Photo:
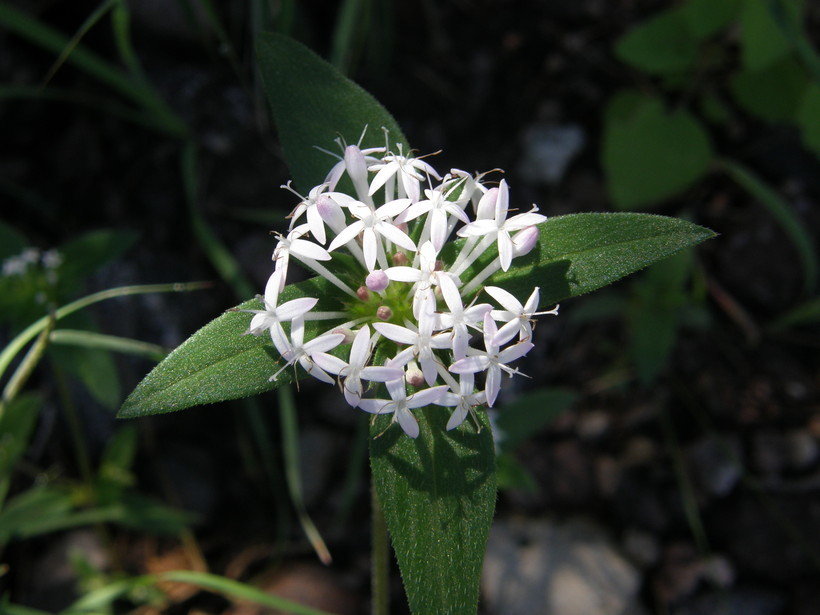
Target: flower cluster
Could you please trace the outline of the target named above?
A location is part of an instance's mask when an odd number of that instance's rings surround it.
[[[298,364],[308,374],[326,383],[339,382],[348,404],[373,414],[391,413],[407,435],[416,438],[420,430],[412,410],[433,404],[453,408],[447,429],[458,427],[477,406],[493,406],[500,391],[502,373],[518,374],[510,364],[532,350],[532,318],[539,314],[557,314],[557,309],[538,313],[539,290],[536,286],[524,303],[503,288],[484,284],[497,270],[508,271],[514,259],[531,251],[537,244],[539,224],[547,219],[534,206],[527,212],[510,215],[508,186],[504,180],[490,188],[483,179],[455,169],[442,177],[424,158],[405,154],[400,146],[363,149],[356,145],[342,146],[343,152],[323,183],[313,188],[306,197],[297,194],[301,200],[291,214],[287,233],[280,236],[273,252],[274,270],[264,291],[264,309],[255,311],[248,332],[257,335],[268,332],[285,365],[270,378],[274,381],[284,368]],[[302,297],[279,303],[292,258],[328,281],[347,296],[336,311],[316,311],[319,298]],[[306,341],[306,321],[319,321],[327,324]],[[372,383],[384,383],[383,397],[369,396]],[[481,344],[471,345],[473,334]]]

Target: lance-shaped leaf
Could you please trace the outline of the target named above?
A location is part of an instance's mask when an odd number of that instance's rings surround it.
[[[479,433],[474,427],[445,431],[450,409],[434,405],[414,412],[419,417],[420,433],[416,439],[407,438],[397,424],[390,427],[391,416],[380,416],[371,427],[371,459],[375,488],[385,516],[401,571],[411,610],[416,615],[438,613],[474,615],[477,608],[481,568],[494,509],[496,490],[495,457],[491,430],[485,412],[477,414],[483,427]]]
[[[359,86],[303,45],[281,34],[264,33],[258,36],[256,48],[262,82],[274,117],[280,141],[296,187],[305,192],[324,181],[335,160],[317,147],[335,150],[334,140],[341,136],[348,145],[357,143],[364,128],[368,129],[361,144],[362,148],[383,146],[385,142],[382,126],[389,131],[391,144],[401,143],[407,152],[409,148],[398,123],[379,102]]]
[[[491,277],[487,283],[504,287],[517,296],[527,296],[535,285],[540,287],[541,305],[546,306],[599,289],[664,258],[715,236],[713,231],[681,219],[655,215],[634,213],[583,213],[550,218],[539,226],[540,233],[537,246],[530,254],[515,260],[509,272],[500,271]],[[490,249],[473,269],[478,269],[497,255]]]
[[[270,382],[270,377],[282,367],[282,361],[274,358],[277,354],[267,333],[256,336],[246,334],[253,315],[240,311],[228,311],[204,326],[170,354],[145,377],[125,401],[118,414],[120,419],[169,412],[204,404],[240,398],[268,391],[292,380],[293,370],[287,369],[278,374],[276,381]],[[279,294],[279,304],[296,298],[308,296],[321,298],[316,309],[334,311],[341,308],[339,292],[324,279],[316,278],[288,286]],[[236,310],[256,310],[262,308],[262,302],[255,298],[238,306]],[[316,322],[308,321],[306,329],[308,338],[315,334]]]

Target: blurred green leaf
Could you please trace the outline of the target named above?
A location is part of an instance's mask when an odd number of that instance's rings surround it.
[[[134,231],[102,230],[92,231],[74,239],[68,241],[60,246],[58,250],[63,259],[59,269],[59,279],[58,286],[61,292],[61,297],[65,298],[76,295],[78,289],[87,277],[104,266],[117,260],[136,243],[138,236]]]
[[[683,311],[689,303],[686,286],[694,264],[692,250],[685,250],[652,266],[631,285],[631,301],[626,315],[630,326],[630,352],[640,382],[645,385],[652,383],[664,367],[676,344]]]
[[[523,465],[510,453],[498,454],[497,461],[497,481],[499,490],[512,489],[523,491],[529,493],[536,493],[538,490],[538,484],[530,471]]]
[[[801,135],[804,145],[818,156],[820,156],[820,110],[820,84],[816,83],[812,83],[805,91],[796,112],[796,121],[801,131]]]
[[[610,193],[616,208],[626,209],[647,207],[679,193],[700,179],[707,171],[713,155],[708,134],[697,119],[685,110],[667,112],[660,100],[647,97],[637,97],[632,93],[628,92],[616,97],[610,104],[606,112],[602,149],[602,163],[607,177]]]
[[[805,91],[809,84],[809,77],[800,63],[794,57],[788,56],[757,70],[744,70],[731,75],[729,88],[737,103],[743,107],[747,112],[764,120],[772,122],[786,122],[792,120],[804,96]]]
[[[63,370],[81,382],[94,399],[107,408],[114,409],[118,407],[122,401],[122,393],[119,374],[112,356],[110,352],[101,349],[77,346],[67,346],[51,345],[48,350],[49,354]],[[72,326],[81,327],[94,327],[86,314],[75,314],[68,319]]]
[[[820,321],[820,297],[815,297],[802,303],[801,303],[777,318],[769,327],[771,331],[779,331],[795,327],[808,326],[817,325]]]
[[[804,273],[804,293],[811,294],[816,289],[818,272],[818,255],[815,244],[811,236],[795,213],[791,205],[777,192],[769,186],[749,169],[737,162],[728,159],[724,159],[719,162],[728,175],[766,208],[788,237],[797,251],[801,261]]]
[[[500,453],[512,452],[524,441],[528,439],[541,430],[570,408],[577,398],[577,394],[567,389],[553,388],[544,388],[521,396],[504,405],[502,409],[498,412],[495,421],[495,433]]]
[[[11,225],[0,219],[0,259],[4,259],[19,254],[27,246],[28,242],[25,236]]]
[[[415,412],[420,416],[420,436],[415,439],[407,438],[399,427],[391,424],[391,416],[378,416],[371,428],[371,462],[375,488],[387,521],[412,613],[419,615],[429,613],[474,614],[477,608],[480,574],[496,498],[495,459],[491,430],[485,412],[477,413],[483,428],[478,433],[470,421],[470,428],[444,431],[450,412],[445,408],[431,406]]]
[[[774,3],[770,0],[745,0],[740,16],[741,34],[741,56],[744,68],[753,71],[764,69],[781,60],[791,53],[791,44],[774,18]],[[799,24],[802,10],[802,0],[776,0],[784,9],[789,19]]]
[[[657,14],[636,25],[617,41],[614,51],[617,58],[639,70],[652,74],[680,73],[688,70],[696,59],[699,47],[699,40],[689,28],[689,20],[679,6]]]
[[[382,127],[389,129],[391,144],[402,144],[406,152],[410,149],[400,128],[388,111],[369,94],[303,45],[281,34],[261,34],[257,39],[257,54],[262,80],[278,131],[279,136],[295,185],[306,194],[310,188],[323,182],[329,170],[335,162],[334,158],[315,148],[320,147],[336,152],[335,138],[342,137],[348,145],[357,143],[364,128],[369,127],[361,143],[362,148],[384,146],[385,142]]]
[[[694,37],[704,39],[714,35],[735,20],[745,0],[721,0],[717,2],[713,0],[687,0],[679,8],[686,22],[687,27]]]
[[[6,405],[4,411],[0,416],[0,483],[9,476],[17,460],[25,453],[43,403],[42,397],[35,394],[24,394],[18,396]],[[0,491],[0,506],[5,494]]]

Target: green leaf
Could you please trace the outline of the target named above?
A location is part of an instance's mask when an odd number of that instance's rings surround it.
[[[532,436],[570,408],[577,397],[575,393],[566,389],[554,388],[545,388],[521,396],[504,406],[503,411],[499,412],[495,424],[496,434],[499,441],[499,452],[504,453],[512,452],[524,441]]]
[[[1,220],[0,221],[0,259],[3,259],[20,254],[28,244],[26,237],[20,232],[12,226]]]
[[[697,57],[699,42],[697,38],[689,28],[687,16],[678,7],[658,14],[642,22],[629,31],[615,44],[615,56],[629,65],[651,74],[679,73],[688,70]]]
[[[578,214],[553,218],[542,224],[538,246],[529,255],[516,260],[516,265],[507,272],[499,272],[487,282],[503,286],[518,296],[528,296],[534,286],[541,287],[541,305],[549,305],[598,289],[678,251],[714,236],[712,231],[679,219],[646,214],[628,213]],[[241,312],[229,311],[202,328],[173,352],[140,383],[121,407],[118,417],[127,418],[174,411],[198,405],[249,396],[274,389],[279,384],[291,381],[292,370],[283,370],[275,383],[268,380],[282,365],[269,354],[272,346],[268,336],[245,336],[251,316]],[[316,310],[340,310],[347,299],[325,279],[319,277],[288,287],[280,294],[280,302],[304,296],[321,298]],[[489,249],[474,267],[481,268],[496,255]],[[238,309],[260,309],[259,301],[254,300],[241,304]],[[319,325],[315,321],[307,321],[307,340]]]
[[[338,148],[333,141],[341,136],[347,144],[357,143],[364,128],[368,129],[361,144],[362,148],[383,146],[385,142],[381,127],[389,129],[391,143],[401,143],[407,152],[409,147],[399,126],[386,109],[367,92],[303,45],[283,35],[266,33],[258,36],[256,48],[262,82],[277,126],[279,138],[295,184],[301,190],[306,192],[323,181],[335,161],[332,157],[316,148],[321,147],[335,152]]]
[[[712,150],[707,132],[696,118],[684,110],[667,112],[660,100],[627,92],[615,97],[607,109],[602,146],[602,161],[615,207],[619,209],[642,208],[677,194],[699,180],[706,172],[712,159]]]
[[[125,401],[118,414],[121,419],[174,411],[198,405],[245,397],[274,389],[277,385],[292,381],[291,370],[283,370],[274,383],[268,379],[283,366],[268,354],[273,347],[268,335],[246,335],[251,318],[250,314],[238,311],[228,311],[212,321],[189,338],[148,374]],[[339,309],[339,293],[323,278],[314,278],[304,282],[287,286],[279,296],[280,303],[304,296],[319,297],[320,301],[316,309]],[[262,309],[261,303],[255,299],[236,306],[238,310]],[[316,323],[309,321],[306,326],[307,338],[315,331]]]
[[[737,16],[745,0],[721,0],[717,3],[713,0],[688,0],[680,8],[686,21],[687,26],[695,37],[702,39],[715,35],[718,31],[730,24]]]
[[[487,282],[502,286],[517,296],[527,296],[535,285],[540,287],[541,306],[547,306],[596,290],[688,247],[716,236],[711,230],[677,218],[635,213],[584,213],[551,218],[541,225],[538,245],[530,254],[515,261],[515,265],[507,272],[499,272]]]
[[[16,462],[25,452],[28,446],[29,439],[36,423],[43,401],[41,396],[33,394],[25,394],[17,397],[9,402],[0,416],[0,483],[9,476]],[[2,504],[3,494],[0,488],[0,505]]]
[[[784,122],[792,120],[809,84],[809,77],[802,65],[794,57],[786,57],[776,62],[756,71],[744,70],[732,75],[729,84],[731,93],[737,102],[749,113],[769,122]]]
[[[650,267],[641,278],[635,281],[631,286],[632,295],[630,305],[626,315],[630,326],[630,353],[634,362],[640,382],[649,386],[663,369],[676,344],[684,310],[689,300],[685,289],[694,265],[693,252],[687,249]]]
[[[775,2],[782,2],[783,18],[799,24],[802,7],[802,0],[777,0],[773,2],[769,0],[746,0],[740,15],[741,35],[741,56],[744,67],[753,71],[763,69],[777,62],[791,53],[791,44],[785,35],[782,28],[775,19],[774,6]]]
[[[764,206],[784,231],[799,255],[804,271],[804,292],[808,295],[813,292],[817,285],[819,257],[811,235],[795,212],[793,207],[776,191],[769,186],[749,169],[732,160],[725,159],[721,161],[721,166],[729,176]]]
[[[387,521],[411,610],[416,615],[446,613],[451,615],[476,613],[478,598],[480,573],[494,509],[496,491],[495,458],[491,430],[485,412],[478,413],[482,428],[480,432],[468,427],[447,432],[445,428],[450,412],[445,408],[431,406],[419,411],[420,435],[415,439],[408,438],[397,425],[391,425],[391,416],[379,416],[371,428],[371,463],[376,491]]]
[[[820,156],[820,121],[818,121],[818,109],[820,109],[820,86],[816,83],[812,83],[805,91],[802,99],[796,113],[796,121],[801,130],[801,134],[804,145],[818,156]]]

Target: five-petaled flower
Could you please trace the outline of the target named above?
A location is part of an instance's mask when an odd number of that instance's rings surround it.
[[[539,225],[547,219],[536,208],[509,217],[509,187],[503,178],[496,188],[486,185],[484,174],[472,175],[456,169],[442,176],[424,159],[404,152],[399,144],[395,154],[388,145],[366,149],[347,144],[325,180],[303,197],[287,185],[301,200],[290,215],[290,225],[273,250],[274,268],[262,298],[264,309],[254,310],[248,332],[257,335],[267,331],[282,360],[272,379],[291,365],[328,384],[338,381],[348,404],[375,415],[390,414],[408,436],[415,438],[421,433],[414,410],[432,405],[452,408],[446,429],[455,429],[479,408],[494,405],[500,393],[503,372],[511,376],[521,373],[510,365],[533,349],[533,318],[546,314],[557,315],[557,308],[539,312],[539,288],[535,288],[524,303],[501,285],[514,260],[536,248]],[[295,286],[280,305],[291,258],[333,285],[319,297],[307,297]],[[473,332],[483,337],[483,348],[470,346]]]

